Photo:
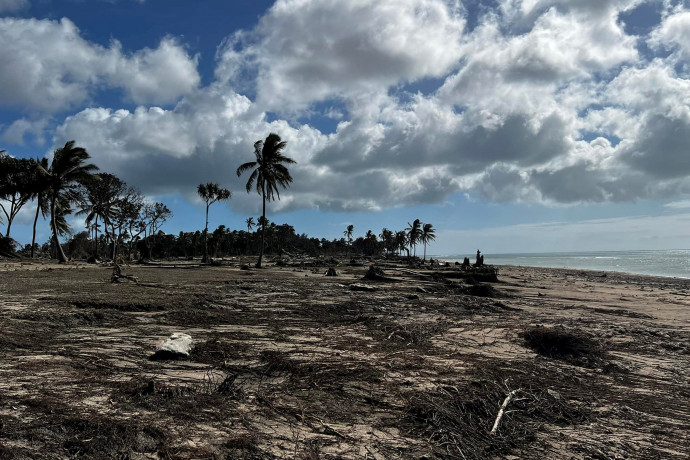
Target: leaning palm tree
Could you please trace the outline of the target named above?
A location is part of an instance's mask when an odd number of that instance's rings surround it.
[[[220,188],[217,183],[207,183],[205,184],[200,184],[197,190],[198,194],[206,204],[206,215],[204,235],[204,254],[202,262],[209,263],[208,248],[207,244],[209,207],[214,203],[220,201],[228,200],[232,194],[228,189]]]
[[[435,240],[435,230],[432,224],[426,222],[423,226],[420,239],[424,246],[424,262],[426,259],[426,248],[428,243]]]
[[[58,235],[60,229],[57,222],[59,215],[63,217],[71,212],[69,204],[77,199],[77,188],[78,184],[84,184],[93,179],[94,173],[99,167],[85,162],[91,158],[84,148],[75,146],[75,141],[69,141],[62,147],[55,149],[49,171],[49,180],[50,184],[48,192],[50,201],[51,229],[59,263],[66,263],[67,259],[60,245]]]
[[[49,168],[49,163],[47,158],[39,158],[41,159],[36,159],[35,164],[32,187],[37,204],[32,233],[31,258],[33,259],[35,254],[36,228],[39,215],[40,213],[44,219],[49,215],[49,204],[47,198],[48,191],[50,187],[50,177],[48,172]]]
[[[277,134],[270,133],[264,141],[260,140],[254,143],[255,161],[247,162],[239,166],[236,171],[239,178],[246,171],[253,170],[245,186],[248,194],[254,185],[258,194],[262,195],[263,209],[261,231],[261,244],[259,257],[255,267],[260,268],[264,249],[266,220],[266,201],[270,201],[276,198],[280,199],[279,186],[287,188],[293,180],[288,169],[284,164],[295,164],[294,160],[282,154],[288,142],[282,140]]]
[[[406,228],[408,235],[408,241],[410,248],[411,253],[414,247],[414,255],[416,258],[416,246],[420,240],[421,232],[422,234],[421,225],[422,225],[420,219],[415,219],[411,225],[408,221],[408,228]]]

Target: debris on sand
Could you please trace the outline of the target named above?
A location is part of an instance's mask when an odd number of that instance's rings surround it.
[[[325,274],[325,276],[335,277],[339,276],[335,268],[331,267],[330,267]]]
[[[383,281],[388,279],[382,269],[373,265],[371,265],[368,270],[364,276],[365,279],[376,281]]]
[[[370,265],[369,269],[367,271],[364,276],[364,280],[365,279],[372,281],[394,282],[399,281],[386,275],[384,271],[381,268],[374,265]]]
[[[547,327],[537,326],[523,332],[522,336],[527,346],[539,354],[546,357],[560,360],[583,367],[594,367],[601,363],[606,356],[606,351],[601,343],[586,333],[575,329],[569,331],[561,327]]]
[[[496,296],[496,292],[492,285],[480,283],[476,283],[469,286],[464,287],[463,291],[468,295],[479,297],[487,297],[491,298]]]
[[[171,360],[188,358],[193,346],[193,341],[190,335],[182,333],[173,333],[157,350],[149,359],[153,361],[162,360]]]
[[[351,285],[350,284],[350,289],[354,291],[370,292],[374,292],[378,290],[378,288],[374,286],[367,285],[365,284],[356,283]]]
[[[123,274],[119,264],[115,263],[113,268],[113,272],[111,276],[111,283],[119,283],[121,279],[126,279],[134,282],[137,284],[139,284],[138,278],[134,276],[130,275]]]

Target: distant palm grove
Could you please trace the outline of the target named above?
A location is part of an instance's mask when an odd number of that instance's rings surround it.
[[[266,216],[266,203],[280,198],[280,189],[289,187],[293,180],[287,165],[297,163],[283,153],[288,144],[272,132],[267,138],[254,143],[254,159],[240,165],[236,171],[238,176],[248,173],[246,192],[256,191],[262,200],[262,215],[255,221],[253,216],[246,219],[246,229],[230,229],[222,224],[212,231],[208,229],[209,212],[213,203],[230,200],[233,193],[215,183],[198,184],[197,193],[205,205],[205,221],[202,230],[167,235],[160,228],[173,215],[164,203],[147,201],[141,193],[114,175],[99,170],[85,150],[72,141],[55,150],[52,158],[17,159],[0,149],[0,223],[5,225],[4,235],[0,235],[0,255],[8,257],[51,257],[63,263],[69,260],[137,260],[175,258],[193,259],[198,257],[207,264],[214,258],[233,256],[257,255],[256,267],[261,267],[264,253],[282,257],[292,255],[330,256],[343,255],[404,255],[410,258],[417,256],[417,246],[422,245],[424,261],[427,247],[436,238],[433,225],[416,219],[403,230],[396,231],[383,228],[378,235],[371,230],[356,238],[353,225],[348,225],[340,239],[327,240],[296,233],[293,225],[272,223]],[[35,206],[32,243],[21,247],[11,238],[12,223],[24,206]],[[51,238],[42,244],[36,243],[36,229],[40,219],[50,230]],[[84,217],[85,229],[77,232],[69,226],[67,217],[72,214]]]

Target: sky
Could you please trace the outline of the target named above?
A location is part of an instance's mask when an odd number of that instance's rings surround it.
[[[487,253],[689,248],[690,226],[690,1],[676,0],[43,0],[0,0],[0,148],[17,157],[44,157],[70,139],[86,149],[103,172],[114,173],[152,200],[163,201],[175,213],[162,230],[173,233],[204,228],[204,208],[195,192],[199,183],[216,182],[232,191],[231,201],[212,206],[209,227],[243,228],[246,217],[261,215],[261,198],[255,193],[247,194],[235,168],[253,158],[253,143],[273,132],[288,142],[285,154],[298,162],[290,168],[295,182],[268,206],[268,219],[316,237],[339,238],[350,223],[358,235],[387,228],[400,231],[416,218],[437,228],[437,239],[428,250],[432,254],[471,254],[478,248]],[[30,242],[33,207],[30,203],[13,224],[12,236],[21,243]],[[39,241],[48,240],[48,225],[39,227]]]

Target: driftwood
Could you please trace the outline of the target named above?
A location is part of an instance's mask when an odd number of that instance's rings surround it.
[[[495,422],[491,431],[490,434],[493,435],[498,431],[498,427],[508,405],[512,399],[521,389],[517,389],[510,392],[503,402],[496,417]]]

